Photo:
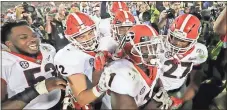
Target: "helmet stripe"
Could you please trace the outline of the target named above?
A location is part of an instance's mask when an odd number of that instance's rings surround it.
[[[120,1],[119,3],[118,1],[119,9],[122,10],[122,6]]]
[[[72,14],[79,24],[80,24],[81,28],[84,28],[85,26],[83,22],[81,20],[77,14],[73,13]]]
[[[126,21],[127,22],[129,22],[129,17],[127,12],[125,11],[123,11]]]
[[[187,14],[187,16],[183,22],[180,28],[180,32],[181,30],[183,32],[185,27],[189,20],[192,16],[190,13],[188,16]]]

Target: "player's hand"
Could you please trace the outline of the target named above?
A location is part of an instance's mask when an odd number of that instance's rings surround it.
[[[49,78],[40,82],[38,82],[35,86],[36,91],[40,94],[45,94],[52,91],[53,90],[57,89],[61,89],[65,90],[67,84],[65,80],[55,77],[50,77],[52,78]]]
[[[103,70],[108,58],[112,57],[111,56],[111,54],[107,51],[102,51],[98,52],[95,56],[94,67],[97,71],[99,71]]]
[[[98,82],[97,88],[99,92],[104,92],[109,89],[108,83],[110,79],[110,75],[106,74],[108,73],[103,72],[101,75],[100,79],[99,80],[99,84]]]
[[[98,86],[97,84],[97,89],[100,93],[103,92],[107,91],[110,87],[109,88],[108,83],[110,79],[110,75],[107,71],[107,69],[105,69],[103,73],[102,73],[100,78],[99,81]]]
[[[121,59],[124,55],[123,49],[118,49],[118,51],[117,49],[113,55],[112,54],[112,59],[115,60]]]
[[[49,22],[53,21],[53,17],[48,14],[46,14],[46,21]]]
[[[163,10],[160,15],[160,19],[165,20],[163,19],[167,19],[167,14],[166,10]]]
[[[179,98],[173,97],[171,97],[172,102],[173,102],[171,106],[171,109],[178,109],[182,106],[183,102],[183,100]]]
[[[23,6],[19,5],[17,6],[16,7],[16,13],[21,14],[23,14],[21,13],[25,11]]]
[[[46,87],[48,91],[49,92],[56,89],[61,89],[65,90],[67,83],[66,81],[60,78],[54,77],[52,77],[47,79],[46,78],[45,83]]]
[[[162,109],[167,109],[171,107],[169,106],[171,106],[173,102],[172,101],[167,93],[166,89],[165,91],[163,87],[161,87],[158,92],[157,92],[153,98],[154,100],[162,104],[160,106],[159,108]]]

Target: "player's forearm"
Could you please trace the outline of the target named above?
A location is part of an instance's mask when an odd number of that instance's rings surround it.
[[[50,34],[52,29],[51,28],[51,22],[49,21],[48,20],[45,27],[45,31],[49,34]]]
[[[102,71],[97,71],[95,69],[92,75],[92,85],[94,86],[98,84]]]
[[[27,104],[22,101],[15,100],[13,101],[7,100],[6,102],[2,103],[2,109],[23,109]]]
[[[184,94],[184,95],[181,99],[184,101],[188,101],[193,99],[197,92],[198,88],[199,87],[194,86],[196,85],[190,84],[187,88],[187,89]]]
[[[166,20],[168,19],[161,19],[158,23],[158,29],[162,29],[166,24]]]
[[[92,91],[92,89],[87,89],[89,90],[85,90],[80,93],[79,94],[76,98],[76,99],[81,106],[83,106],[92,102],[96,100],[98,97],[96,97]]]
[[[24,90],[24,91],[13,96],[7,100],[2,104],[2,108],[5,109],[23,109],[28,103],[39,95],[39,94],[34,87],[29,87]]]
[[[226,22],[227,19],[226,14],[227,16],[227,12],[226,7],[225,8],[218,17],[215,22],[213,28],[214,28],[214,32],[216,32],[223,35],[226,34],[226,33],[227,28],[226,30],[227,23],[226,25],[227,20]]]

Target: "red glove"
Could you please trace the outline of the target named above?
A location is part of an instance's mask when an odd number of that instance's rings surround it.
[[[81,105],[77,102],[74,102],[74,109],[79,110],[92,110],[93,109],[91,104],[83,105],[85,106],[79,106]]]
[[[116,50],[114,54],[112,55],[112,59],[115,60],[121,59],[124,55],[123,49],[119,49],[121,50]]]
[[[179,109],[182,105],[184,101],[182,99],[174,97],[171,97],[172,102],[173,102],[171,106],[171,109]]]
[[[94,64],[94,68],[98,71],[101,71],[104,67],[107,61],[107,59],[111,57],[111,54],[107,51],[102,51],[98,52],[95,56]]]

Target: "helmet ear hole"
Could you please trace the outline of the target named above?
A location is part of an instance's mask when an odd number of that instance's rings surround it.
[[[126,37],[126,41],[129,42],[131,38],[133,40],[135,36],[135,33],[133,32],[129,32]]]

